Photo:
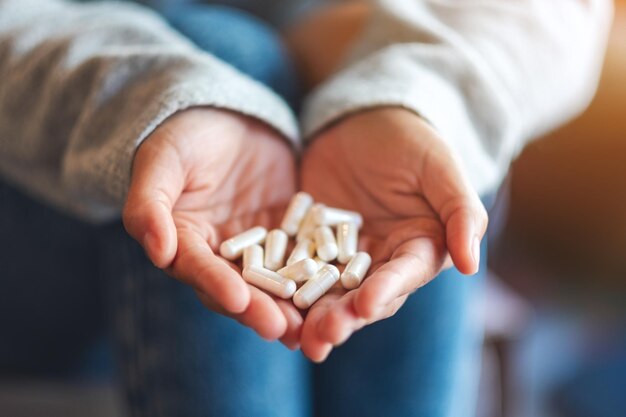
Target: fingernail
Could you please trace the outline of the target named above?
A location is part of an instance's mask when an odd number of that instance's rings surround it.
[[[473,259],[475,264],[475,272],[478,272],[479,267],[480,263],[480,242],[479,238],[475,236],[472,242],[472,246],[471,250]]]
[[[300,348],[300,344],[296,342],[297,343],[286,343],[285,345],[289,350],[294,351],[298,350]]]
[[[315,363],[319,364],[325,361],[328,357],[332,350],[332,345],[329,345],[326,349],[326,350],[319,359],[314,360]]]
[[[143,246],[143,250],[147,257],[155,268],[159,268],[152,258],[155,248],[154,246],[156,242],[153,234],[149,232],[143,236],[143,240],[141,242],[141,246]]]
[[[152,233],[148,232],[144,235],[142,242],[142,245],[146,254],[149,258],[151,258],[151,254],[154,248],[155,239]]]
[[[353,332],[349,330],[343,333],[337,342],[337,343],[334,344],[335,347],[338,347],[342,345],[351,337],[352,333]]]

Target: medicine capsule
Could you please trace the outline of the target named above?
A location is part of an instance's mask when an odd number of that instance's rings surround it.
[[[257,266],[251,266],[243,270],[243,277],[245,281],[280,298],[287,299],[293,296],[296,290],[297,286],[294,281],[284,277],[273,271]]]
[[[281,268],[284,264],[284,259],[288,241],[288,237],[286,233],[279,229],[274,229],[268,233],[265,243],[264,266],[270,270],[275,271]]]
[[[313,203],[313,199],[307,192],[299,192],[291,199],[281,224],[281,229],[285,231],[290,236],[295,236],[299,229],[300,225],[309,209]]]
[[[345,222],[339,224],[337,227],[337,238],[338,254],[337,258],[340,263],[347,264],[357,251],[358,235],[358,226],[354,223]]]
[[[323,266],[328,265],[328,263],[324,261],[317,256],[313,258],[316,263],[317,263],[317,268],[318,270],[322,268]]]
[[[367,272],[371,265],[372,260],[369,254],[365,252],[357,252],[349,262],[341,275],[341,282],[344,288],[349,290],[354,289],[359,287]]]
[[[243,254],[243,269],[244,269],[250,266],[254,266],[263,267],[264,263],[264,251],[262,246],[255,244],[244,249]]]
[[[308,280],[315,275],[318,270],[318,266],[317,262],[312,259],[308,258],[309,259],[304,259],[285,267],[277,271],[278,274],[286,278],[288,278],[298,283],[304,282]]]
[[[224,241],[220,246],[220,253],[223,258],[230,260],[234,260],[238,258],[246,247],[256,244],[259,244],[263,242],[267,235],[267,231],[264,227],[258,226],[252,228],[229,239]]]
[[[293,295],[293,303],[300,309],[307,309],[331,288],[339,279],[339,271],[334,265],[325,265]]]
[[[359,213],[352,211],[329,207],[317,203],[312,209],[313,218],[317,225],[333,226],[345,222],[356,223],[357,227],[361,228],[363,221],[362,217]]]
[[[310,239],[313,237],[313,233],[317,225],[314,218],[314,214],[315,208],[320,205],[315,203],[307,212],[304,218],[301,223],[298,231],[296,237],[296,241],[298,242],[304,239]]]
[[[315,245],[311,239],[304,239],[298,242],[297,242],[295,246],[287,260],[286,265],[290,265],[303,259],[312,258],[315,253]]]
[[[331,228],[327,226],[320,226],[315,229],[314,234],[317,255],[324,261],[329,262],[333,260],[337,257],[338,251],[336,240]]]

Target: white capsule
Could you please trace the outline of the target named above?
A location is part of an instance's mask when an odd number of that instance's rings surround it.
[[[243,254],[243,269],[244,269],[250,266],[254,266],[263,267],[264,263],[264,251],[262,246],[255,244],[244,249]]]
[[[283,268],[277,271],[277,273],[286,278],[292,279],[297,283],[305,282],[315,275],[318,270],[318,266],[317,262],[312,259],[308,258],[309,259],[303,259],[297,262]]]
[[[293,303],[300,309],[307,309],[331,288],[339,279],[339,271],[334,265],[325,265],[293,295]]]
[[[357,251],[358,233],[358,226],[354,223],[344,223],[339,224],[337,227],[337,238],[338,254],[337,258],[340,263],[347,264]]]
[[[295,246],[287,260],[286,265],[290,265],[303,259],[312,258],[315,253],[315,246],[311,239],[304,239],[298,242],[297,242]]]
[[[299,229],[300,225],[309,209],[313,203],[313,198],[308,193],[300,192],[293,196],[287,209],[281,224],[281,229],[285,231],[290,236],[295,236]]]
[[[270,270],[275,271],[281,268],[284,264],[284,259],[288,241],[288,237],[286,233],[279,229],[275,229],[268,232],[265,244],[265,250],[264,267]]]
[[[341,282],[344,288],[349,290],[354,289],[359,287],[367,272],[371,265],[371,258],[369,254],[365,252],[357,252],[349,262],[341,275]]]
[[[314,209],[320,204],[314,204],[307,212],[304,218],[301,223],[298,231],[296,237],[296,241],[298,242],[304,239],[312,239],[314,230],[317,226],[314,217]]]
[[[284,277],[273,271],[257,266],[251,266],[243,270],[243,277],[245,281],[280,298],[287,299],[293,296],[296,290],[297,286],[294,281]]]
[[[234,260],[238,258],[246,247],[256,244],[259,244],[263,242],[267,235],[267,231],[264,227],[258,226],[252,228],[229,239],[224,241],[220,246],[220,253],[223,258],[230,260]]]
[[[314,234],[317,255],[323,260],[327,262],[334,260],[337,256],[338,252],[337,243],[334,235],[331,228],[327,226],[320,226],[315,229]]]
[[[317,263],[317,268],[318,270],[322,268],[323,266],[328,265],[328,263],[324,261],[317,256],[313,258],[316,263]]]
[[[355,223],[360,228],[363,222],[362,217],[359,213],[352,211],[329,207],[317,203],[312,209],[313,218],[317,225],[333,226],[345,222]]]

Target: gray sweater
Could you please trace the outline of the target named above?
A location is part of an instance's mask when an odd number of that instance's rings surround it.
[[[76,4],[60,0],[0,0],[0,176],[40,199],[83,218],[101,222],[118,216],[128,188],[133,155],[138,145],[167,117],[185,108],[202,105],[222,107],[256,117],[274,127],[299,149],[300,134],[296,117],[278,95],[210,55],[199,50],[145,7],[121,3]],[[470,1],[430,0],[377,0],[371,21],[341,70],[308,97],[300,122],[305,140],[331,122],[360,109],[400,104],[429,120],[459,157],[472,183],[480,193],[494,189],[526,141],[553,128],[582,111],[595,91],[611,16],[611,0],[492,0]]]

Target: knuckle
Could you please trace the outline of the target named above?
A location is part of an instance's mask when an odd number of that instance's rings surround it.
[[[473,198],[467,195],[460,195],[450,199],[445,203],[441,209],[440,217],[444,220],[445,224],[452,218],[457,215],[464,215],[473,214],[474,210],[471,209],[476,205]]]

